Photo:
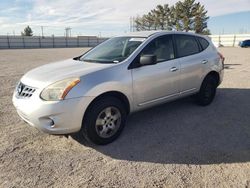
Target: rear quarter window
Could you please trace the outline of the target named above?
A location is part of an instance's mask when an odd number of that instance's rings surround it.
[[[209,46],[209,42],[205,39],[200,37],[197,37],[200,44],[203,50],[204,50]]]

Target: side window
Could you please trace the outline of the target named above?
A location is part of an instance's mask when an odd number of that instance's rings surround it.
[[[209,46],[209,42],[205,39],[200,37],[197,37],[199,41],[199,42],[201,45],[203,50],[204,50]]]
[[[195,37],[188,35],[175,35],[176,41],[176,45],[178,56],[178,57],[182,57],[187,56],[194,54],[199,53],[199,46],[195,38]]]
[[[141,55],[156,55],[157,57],[157,62],[161,62],[173,59],[175,58],[174,53],[173,41],[172,40],[172,35],[168,35],[164,36],[161,36],[157,38],[152,41],[142,50]]]

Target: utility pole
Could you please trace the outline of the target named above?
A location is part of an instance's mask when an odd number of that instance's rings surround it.
[[[42,38],[44,38],[43,27],[44,26],[41,26]]]
[[[135,30],[135,17],[130,17],[130,27],[129,25],[130,29],[130,32],[134,32]]]
[[[135,31],[135,17],[130,17],[130,31],[133,32]]]
[[[67,27],[65,29],[65,33],[66,37],[71,37],[71,29],[73,28]]]
[[[129,24],[130,32],[132,32],[132,18],[131,16],[129,21],[131,22]]]

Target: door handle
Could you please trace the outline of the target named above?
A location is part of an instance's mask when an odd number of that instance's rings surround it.
[[[174,72],[178,70],[178,68],[174,67],[173,67],[169,70],[172,72]]]
[[[207,60],[204,60],[200,63],[205,64],[209,63],[208,62]]]

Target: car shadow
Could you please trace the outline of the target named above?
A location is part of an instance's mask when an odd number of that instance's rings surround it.
[[[224,67],[226,69],[235,69],[232,67],[236,66],[240,66],[242,64],[225,64]]]
[[[165,104],[151,109],[136,113],[130,116],[123,132],[119,139],[108,145],[104,146],[99,146],[91,145],[74,135],[72,137],[80,143],[86,146],[91,147],[100,152],[115,159],[166,164],[209,164],[250,162],[250,89],[240,89],[222,88],[218,90],[217,95],[214,101],[210,106],[202,107],[195,105],[190,97],[177,101]]]

